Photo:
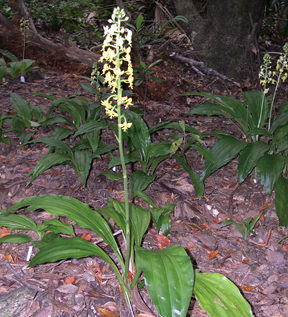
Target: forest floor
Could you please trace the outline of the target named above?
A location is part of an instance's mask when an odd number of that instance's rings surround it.
[[[168,239],[174,244],[184,247],[192,258],[195,266],[202,272],[215,272],[223,274],[237,285],[251,305],[256,317],[280,317],[288,316],[288,240],[278,243],[280,238],[287,234],[287,229],[279,227],[272,196],[267,195],[262,186],[255,181],[252,176],[246,179],[241,185],[237,185],[237,160],[233,161],[209,177],[205,184],[205,195],[201,198],[196,197],[190,177],[176,161],[171,159],[163,162],[157,169],[157,179],[146,192],[161,206],[167,203],[176,203],[175,213],[171,216],[172,226]],[[129,316],[119,290],[117,280],[110,266],[97,257],[74,259],[29,268],[26,258],[30,244],[0,244],[0,317],[17,316],[25,317],[56,316]],[[95,160],[86,188],[69,165],[61,165],[52,168],[42,174],[27,186],[27,174],[48,150],[41,143],[22,147],[11,132],[11,145],[0,144],[0,209],[6,209],[23,198],[34,195],[50,193],[73,196],[95,208],[105,206],[109,197],[121,199],[124,195],[121,181],[111,181],[98,174],[108,170],[109,155]],[[200,116],[190,116],[186,113],[194,106],[202,102],[200,97],[181,97],[177,95],[189,91],[204,91],[231,96],[239,96],[241,89],[233,83],[211,76],[203,77],[196,73],[187,65],[168,59],[155,67],[156,75],[162,79],[162,83],[148,82],[146,97],[142,86],[135,91],[135,105],[145,111],[145,119],[149,127],[168,120],[177,122],[183,120],[188,124],[203,132],[222,128],[239,136],[239,131],[230,120]],[[45,109],[49,107],[49,101],[33,94],[55,92],[56,97],[67,97],[77,94],[89,99],[93,97],[83,90],[79,84],[84,80],[70,68],[59,70],[47,69],[45,79],[29,80],[23,84],[15,80],[10,80],[0,85],[0,114],[11,113],[10,93],[16,93],[30,103]],[[232,226],[221,228],[221,222],[230,218],[240,223],[250,217],[256,217],[262,211],[262,216],[255,228],[256,235],[245,241],[239,232]],[[205,160],[191,149],[188,153],[188,161],[194,171],[200,172]],[[156,231],[152,225],[145,238],[145,246],[149,248],[157,248]],[[207,316],[200,308],[197,302],[192,298],[188,316]],[[50,217],[44,212],[27,212],[23,212],[38,223]],[[152,137],[156,142],[165,139],[166,133],[160,131]],[[75,227],[76,236],[81,236],[89,230]],[[46,128],[38,132],[37,137],[50,134]],[[142,296],[150,305],[146,291],[142,290]],[[207,145],[212,146],[214,139],[207,139]],[[92,242],[97,240],[97,236],[92,234]],[[37,251],[33,247],[33,255]],[[103,242],[100,246],[106,248]]]

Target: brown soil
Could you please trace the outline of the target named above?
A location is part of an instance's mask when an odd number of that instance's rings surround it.
[[[146,192],[161,206],[167,203],[176,203],[176,208],[172,220],[172,228],[168,237],[173,244],[183,246],[194,260],[195,266],[202,272],[217,272],[223,274],[236,284],[253,307],[254,314],[259,317],[288,316],[288,242],[277,243],[279,239],[287,234],[287,229],[279,227],[272,196],[267,195],[261,186],[250,177],[241,185],[237,186],[237,162],[233,161],[207,179],[206,183],[205,194],[201,199],[196,197],[191,180],[181,166],[171,159],[164,162],[157,168],[157,179]],[[98,258],[73,259],[29,268],[26,258],[30,244],[1,244],[0,250],[0,316],[56,316],[125,316],[129,315],[119,290],[117,280],[110,267]],[[95,160],[86,188],[70,167],[62,165],[52,168],[41,175],[29,186],[27,174],[48,150],[41,144],[22,147],[11,132],[11,145],[0,144],[0,209],[5,209],[26,196],[54,193],[60,195],[69,195],[79,199],[94,208],[105,206],[109,197],[122,199],[123,191],[121,182],[112,182],[97,174],[108,169],[109,156]],[[202,100],[197,97],[179,97],[178,94],[188,91],[207,91],[219,94],[238,96],[240,89],[233,84],[208,76],[203,78],[194,72],[187,66],[168,59],[156,67],[157,75],[163,79],[163,84],[149,82],[146,97],[143,88],[136,89],[135,105],[145,110],[145,120],[151,126],[169,120],[178,121],[182,120],[201,131],[208,131],[219,128],[239,134],[236,127],[229,121],[216,118],[189,116],[185,114]],[[49,101],[32,94],[37,92],[46,93],[53,90],[60,97],[67,97],[79,92],[83,97],[92,98],[80,86],[81,79],[78,74],[66,71],[62,72],[47,70],[45,79],[31,80],[24,83],[9,81],[0,85],[0,114],[12,113],[9,96],[11,92],[17,93],[29,102],[47,110]],[[255,228],[256,235],[245,241],[234,227],[221,228],[220,222],[230,218],[238,222],[258,215],[261,210],[263,215]],[[203,159],[195,152],[191,150],[188,154],[188,161],[195,171],[200,172],[203,165]],[[145,239],[145,246],[149,248],[157,248],[157,243],[154,237],[156,230],[152,225]],[[44,212],[24,212],[38,223],[50,217]],[[189,316],[207,316],[192,299]],[[154,140],[163,140],[167,135],[161,131],[154,136]],[[4,307],[1,303],[10,303],[10,313],[2,314]],[[80,236],[88,230],[75,227],[76,236]],[[145,290],[141,293],[145,301],[151,305]],[[37,136],[42,136],[50,132],[40,129]],[[69,284],[65,282],[68,277],[75,277],[73,283]],[[92,241],[97,241],[98,237],[92,234]],[[207,141],[208,146],[214,143],[212,139]],[[33,247],[33,255],[37,251]],[[101,242],[100,246],[107,249]]]

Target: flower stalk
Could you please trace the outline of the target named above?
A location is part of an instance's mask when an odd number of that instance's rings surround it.
[[[110,89],[111,95],[100,103],[105,107],[106,114],[110,119],[117,118],[118,128],[118,133],[116,137],[118,144],[120,158],[122,169],[122,174],[125,197],[125,221],[126,225],[125,232],[126,247],[125,266],[123,272],[124,278],[124,282],[126,286],[126,294],[130,288],[130,284],[128,275],[131,256],[134,252],[133,244],[131,246],[131,227],[129,201],[128,180],[124,154],[123,133],[132,126],[132,122],[128,122],[122,110],[122,106],[126,109],[132,105],[132,99],[123,95],[123,90],[122,86],[124,82],[133,90],[133,69],[130,56],[132,40],[132,33],[129,29],[122,27],[122,23],[125,23],[128,19],[125,14],[124,10],[120,10],[120,8],[116,8],[113,12],[111,19],[109,20],[110,26],[104,27],[104,34],[105,38],[102,49],[102,56],[99,61],[103,63],[102,75],[104,76],[104,81]]]

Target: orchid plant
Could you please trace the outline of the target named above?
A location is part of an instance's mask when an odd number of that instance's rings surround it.
[[[247,301],[243,298],[238,288],[223,275],[214,273],[200,273],[193,269],[191,259],[183,247],[174,245],[161,249],[148,250],[142,247],[142,241],[151,221],[151,213],[153,220],[166,213],[171,206],[158,209],[151,199],[154,211],[145,209],[132,203],[129,194],[123,133],[132,128],[136,121],[130,122],[126,116],[123,108],[127,110],[133,103],[131,98],[123,95],[123,84],[133,88],[133,69],[130,56],[132,33],[122,25],[128,20],[123,10],[116,8],[109,22],[110,26],[104,27],[105,38],[102,50],[102,56],[100,60],[103,64],[102,75],[111,92],[107,99],[101,102],[109,119],[117,118],[117,127],[116,138],[118,145],[122,169],[123,183],[125,193],[124,202],[110,198],[106,207],[93,210],[89,206],[74,198],[66,196],[48,195],[35,196],[26,198],[4,211],[0,211],[0,226],[5,226],[13,230],[18,229],[32,230],[40,233],[41,243],[33,244],[40,250],[31,261],[29,265],[33,266],[49,262],[54,262],[62,259],[92,256],[98,256],[111,265],[117,278],[131,315],[134,316],[133,304],[148,316],[153,316],[151,310],[143,303],[137,306],[141,300],[138,290],[138,282],[143,272],[145,285],[159,315],[165,317],[186,316],[193,291],[203,309],[213,316],[253,316],[251,308]],[[25,207],[34,210],[42,209],[57,217],[63,216],[74,222],[79,226],[90,229],[102,238],[104,242],[110,246],[116,257],[112,257],[97,245],[77,237],[63,238],[58,234],[65,233],[71,229],[53,221],[40,228],[23,215],[16,215]],[[123,233],[124,249],[120,248],[108,223],[111,217]],[[10,238],[5,237],[1,238],[0,242],[17,242],[17,235],[14,240],[12,234]],[[22,234],[19,238],[21,243],[25,239]],[[48,228],[49,232],[43,233],[43,228]]]

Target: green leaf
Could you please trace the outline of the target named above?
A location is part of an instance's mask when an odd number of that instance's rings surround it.
[[[72,221],[74,221],[81,227],[93,230],[96,234],[102,238],[107,244],[111,246],[122,266],[123,262],[122,256],[114,237],[108,224],[97,212],[89,208],[89,206],[74,198],[67,196],[59,196],[51,194],[49,195],[44,195],[28,197],[13,205],[9,209],[5,211],[6,213],[16,209],[19,209],[27,206],[29,210],[33,210],[42,209],[54,215],[58,216],[62,216],[66,217]]]
[[[36,231],[37,229],[37,227],[34,221],[27,217],[23,215],[18,215],[13,214],[5,216],[0,216],[0,226],[3,226],[8,228],[12,230],[19,230],[19,229]]]
[[[201,96],[212,99],[217,105],[210,103],[206,103],[196,107],[192,109],[189,113],[190,114],[216,115],[220,115],[228,118],[232,118],[240,124],[244,131],[248,131],[247,124],[247,112],[245,108],[242,103],[238,100],[234,98],[220,95],[216,95],[205,92],[200,93],[186,93],[182,95],[196,95]]]
[[[140,192],[144,190],[155,180],[156,176],[155,174],[151,175],[148,175],[143,172],[143,171],[138,170],[134,172],[130,178],[130,184],[131,198],[132,200],[135,196],[135,192],[140,191]]]
[[[210,316],[217,317],[244,317],[253,316],[251,308],[248,302],[244,298],[241,294],[238,288],[229,280],[224,276],[220,274],[216,273],[200,273],[196,271],[195,278],[194,293],[202,309],[204,309]]]
[[[86,136],[92,149],[94,153],[96,153],[99,145],[100,139],[100,135],[101,131],[99,130],[94,130],[94,131],[87,133]]]
[[[266,154],[263,156],[257,161],[256,166],[256,171],[261,183],[269,194],[273,194],[272,193],[275,183],[280,176],[283,170],[284,162],[284,158],[279,154],[272,155]]]
[[[181,164],[184,169],[190,176],[192,180],[194,187],[195,192],[198,197],[201,197],[204,193],[204,186],[203,182],[200,178],[198,174],[192,171],[190,167],[185,158],[177,154],[174,154],[173,157],[179,164]]]
[[[283,226],[288,227],[288,194],[287,196],[288,190],[288,181],[287,179],[283,177],[278,177],[280,178],[276,181],[275,192],[275,199],[276,213],[278,217],[279,221],[279,226]]]
[[[285,112],[281,114],[278,118],[274,120],[271,126],[270,131],[272,133],[278,128],[282,126],[287,124],[288,122],[288,112]]]
[[[166,155],[168,157],[171,153],[171,148],[173,145],[173,143],[169,141],[163,141],[159,143],[151,143],[149,146],[148,152],[147,155],[147,160],[149,160],[152,158],[153,158]]]
[[[64,154],[68,154],[72,157],[73,153],[69,146],[65,143],[56,138],[57,136],[58,135],[54,136],[42,137],[35,140],[34,142],[47,144],[48,146],[53,147],[59,152]]]
[[[107,127],[107,125],[104,120],[100,121],[96,121],[92,120],[94,121],[90,121],[83,124],[77,129],[74,135],[74,137],[78,136],[85,133],[89,133],[95,130],[99,130],[103,129]]]
[[[168,204],[163,207],[164,208],[159,208],[155,207],[151,208],[150,213],[151,211],[153,221],[155,225],[159,232],[161,230],[164,236],[165,234],[165,236],[170,232],[171,226],[171,222],[169,214],[174,211],[175,205],[176,204]]]
[[[142,25],[144,18],[145,17],[141,14],[139,14],[136,19],[135,22],[135,24],[137,31],[140,31],[140,29]]]
[[[140,245],[142,241],[143,236],[148,228],[150,221],[150,213],[145,209],[140,207],[133,204],[129,204],[130,212],[130,218],[131,224],[132,234],[135,240],[136,245]],[[111,217],[122,230],[126,234],[125,208],[125,202],[120,202],[114,199],[110,198],[106,207],[99,209],[103,215],[105,215],[106,219]]]
[[[31,116],[31,108],[29,104],[21,97],[17,94],[15,93],[11,93],[10,97],[11,101],[11,104],[13,109],[18,116],[24,119],[29,121],[32,119]]]
[[[23,234],[12,234],[5,236],[1,238],[0,239],[0,243],[11,243],[20,244],[30,242],[32,241],[32,238],[30,236]]]
[[[73,131],[71,129],[59,127],[56,127],[52,134],[50,135],[54,138],[52,139],[60,140],[60,141],[65,139],[73,133]],[[48,143],[45,143],[51,146],[55,146]],[[47,142],[49,142],[48,140]],[[40,139],[41,141],[41,138]]]
[[[238,160],[238,179],[239,183],[242,183],[256,165],[257,160],[264,155],[264,153],[268,151],[269,149],[269,145],[261,141],[256,141],[258,142],[248,144],[244,149],[240,152]]]
[[[130,163],[136,162],[140,160],[139,159],[134,153],[128,153],[130,154],[125,154],[124,157],[125,164]],[[108,167],[109,169],[115,166],[121,165],[121,161],[120,156],[112,156],[112,158],[110,162],[109,163]]]
[[[274,148],[278,151],[276,152],[279,153],[286,150],[288,147],[288,124],[286,124],[276,129],[272,140],[272,148]]]
[[[219,136],[218,140],[214,144],[210,150],[212,155],[213,155],[214,161],[206,160],[200,177],[199,179],[203,181],[214,172],[220,168],[225,165],[235,157],[247,144],[244,142],[242,142],[235,138],[227,135],[222,135],[224,136]]]
[[[77,172],[79,175],[84,185],[86,186],[87,179],[89,174],[92,162],[93,156],[92,152],[88,151],[75,151],[74,156],[74,162]]]
[[[141,117],[141,116],[131,111],[125,111],[126,118],[127,116],[128,121],[132,122],[132,127],[128,129],[127,134],[131,141],[134,147],[141,157],[142,160],[146,160],[151,142],[149,130],[146,123],[145,122]]]
[[[71,224],[67,223],[63,223],[58,220],[59,219],[54,218],[54,219],[49,220],[39,224],[37,230],[40,231],[44,232],[45,231],[50,231],[56,234],[60,233],[64,234],[68,234],[74,236],[74,232],[73,227]]]
[[[55,239],[43,246],[38,253],[34,256],[29,265],[31,267],[41,264],[55,262],[63,259],[72,258],[79,258],[91,256],[98,256],[102,258],[106,262],[111,264],[112,260],[102,249],[95,245],[80,238],[74,237],[76,238],[60,239]]]
[[[160,316],[170,317],[182,316],[186,316],[192,294],[194,279],[194,274],[192,264],[190,259],[183,248],[174,245],[157,251],[143,249],[145,248],[136,247],[136,268],[144,273],[145,284],[149,294]]]
[[[256,91],[243,92],[243,95],[246,107],[249,115],[247,116],[250,130],[251,129],[256,128],[262,128],[266,121],[268,113],[268,103],[266,98],[263,92],[255,90]]]
[[[106,177],[111,180],[118,180],[123,178],[121,177],[123,177],[121,173],[117,173],[108,171],[109,172],[103,172],[98,175],[102,175]]]
[[[28,176],[32,175],[32,176],[29,181],[29,183],[33,182],[38,176],[46,170],[53,166],[58,165],[71,160],[71,158],[67,155],[55,153],[50,153],[45,156],[41,158],[37,165],[35,166],[31,172],[29,172]]]

